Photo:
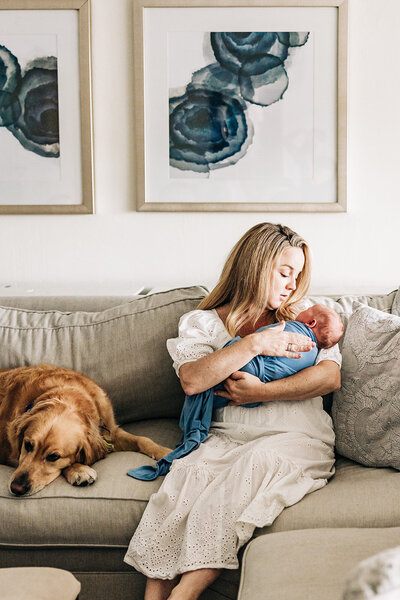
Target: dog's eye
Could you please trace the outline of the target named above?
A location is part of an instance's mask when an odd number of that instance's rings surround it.
[[[60,455],[59,455],[55,453],[47,455],[46,460],[49,462],[56,462],[60,457]]]
[[[26,452],[32,452],[33,448],[33,444],[31,442],[27,441],[25,441],[24,445]]]

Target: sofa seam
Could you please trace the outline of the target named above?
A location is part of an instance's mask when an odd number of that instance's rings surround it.
[[[117,304],[104,309],[99,311],[88,311],[82,310],[78,311],[74,310],[70,310],[64,311],[55,309],[45,310],[37,310],[33,309],[9,306],[1,304],[0,308],[11,310],[18,312],[24,312],[46,314],[50,314],[59,313],[67,315],[72,314],[76,312],[84,312],[91,313],[102,312],[105,310],[110,310],[119,306],[121,306],[121,304]],[[199,285],[200,286],[190,286],[178,288],[174,288],[167,290],[154,293],[143,296],[138,295],[138,296],[124,302],[122,304],[132,304],[139,301],[146,300],[150,297],[157,295],[158,296],[176,291],[187,290],[198,288],[203,288],[207,293],[207,289],[203,286]],[[180,299],[175,301],[178,302],[185,300],[186,299]],[[118,296],[114,297],[118,299]]]
[[[68,325],[62,325],[51,327],[38,326],[34,327],[20,327],[0,324],[0,328],[16,331],[35,331],[39,330],[46,331],[55,331],[63,329],[71,329],[87,327],[94,327],[94,326],[112,322],[116,320],[141,314],[152,311],[157,309],[166,307],[189,300],[201,300],[203,297],[195,297],[193,298],[189,298],[172,301],[170,303],[155,307],[151,307],[144,310],[117,316],[93,323],[74,324]],[[9,310],[21,310],[10,307],[0,307],[1,308],[5,308]],[[69,313],[60,313],[63,314],[74,314],[74,312]],[[76,313],[86,311],[76,311]],[[43,314],[53,314],[44,312]],[[30,312],[35,313],[35,310]]]
[[[54,331],[97,326],[112,322],[116,320],[141,314],[190,300],[194,300],[198,301],[202,300],[205,296],[198,296],[200,297],[186,298],[172,301],[168,303],[134,312],[130,312],[126,314],[116,316],[109,319],[101,320],[94,323],[88,323],[65,325],[61,325],[50,327],[39,326],[35,327],[30,326],[26,327],[21,327],[6,325],[0,323],[0,328],[16,331]],[[1,304],[0,308],[16,312],[28,313],[44,315],[51,314],[57,314],[68,315],[80,313],[95,314],[104,311],[98,311],[94,312],[88,311],[73,311],[69,312],[57,311],[39,311],[3,306]],[[340,311],[335,311],[340,315],[346,316],[350,314],[344,310]],[[391,314],[391,309],[390,308],[378,309],[384,312]],[[148,298],[146,297],[131,300],[128,304]],[[103,310],[112,310],[118,306]]]

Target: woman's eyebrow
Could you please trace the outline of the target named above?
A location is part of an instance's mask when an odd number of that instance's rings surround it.
[[[296,272],[293,266],[287,264],[283,264],[282,266],[281,264],[281,268],[285,267],[289,268],[291,272]],[[296,275],[296,280],[297,278],[301,271],[299,271],[297,277]]]

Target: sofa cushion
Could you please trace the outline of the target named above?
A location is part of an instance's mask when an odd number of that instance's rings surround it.
[[[392,466],[400,470],[400,317],[390,315],[354,302],[354,312],[350,318],[344,337],[342,349],[343,360],[342,371],[342,388],[333,394],[332,414],[336,436],[336,446],[339,453],[368,466]]]
[[[241,581],[237,600],[319,600],[338,600],[343,597],[349,572],[361,561],[375,553],[385,550],[400,543],[400,527],[393,527],[382,529],[335,529],[292,531],[255,539],[248,544],[243,557]],[[346,600],[353,599],[372,598],[372,594],[367,596],[352,595],[346,596]],[[392,599],[399,597],[393,594]],[[383,600],[385,596],[378,595]]]
[[[43,362],[71,368],[86,374],[103,387],[112,400],[117,420],[121,423],[140,419],[179,416],[184,397],[166,348],[166,340],[177,335],[178,322],[181,315],[195,308],[207,291],[201,287],[187,287],[158,293],[136,299],[124,304],[96,312],[63,312],[52,310],[39,311],[8,307],[0,307],[0,332],[2,343],[2,351],[0,355],[0,368],[9,368],[25,365],[34,365]]]
[[[343,457],[337,457],[335,474],[325,487],[306,496],[298,503],[285,509],[278,517],[271,526],[256,530],[255,535],[300,529],[324,528],[369,527],[390,527],[394,524],[400,524],[400,478],[398,472],[391,468],[367,468]]]
[[[82,488],[72,487],[61,477],[33,496],[24,498],[14,498],[8,491],[6,483],[14,469],[0,465],[0,546],[13,547],[32,545],[84,547],[90,545],[101,547],[127,546],[152,493],[156,492],[163,481],[163,476],[152,482],[139,481],[125,475],[129,469],[154,462],[146,456],[131,452],[118,452],[109,455],[94,465],[99,477],[93,486]],[[400,479],[398,473],[392,469],[367,468],[341,457],[337,462],[337,472],[325,488],[308,495],[296,504],[285,509],[271,526],[256,530],[255,535],[298,529],[361,527],[390,527],[395,523],[400,523]],[[166,419],[131,424],[125,428],[133,433],[149,435],[161,443],[167,445],[174,445],[180,436],[180,431],[175,421]]]
[[[128,470],[147,464],[156,464],[153,460],[143,454],[132,452],[114,452],[92,466],[97,471],[98,479],[92,486],[79,488],[71,485],[61,476],[36,494],[28,497],[16,497],[9,493],[7,483],[14,469],[0,464],[0,545],[30,544],[69,545],[83,546],[92,544],[102,546],[127,545],[141,517],[151,494],[157,491],[162,482],[163,476],[152,482],[139,481],[126,475]],[[164,445],[174,447],[180,437],[181,432],[176,421],[171,419],[145,421],[124,427],[132,433],[149,436]]]

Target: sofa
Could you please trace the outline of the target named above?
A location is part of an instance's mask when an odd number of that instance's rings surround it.
[[[165,339],[176,336],[179,317],[197,306],[207,290],[199,285],[138,296],[36,297],[0,297],[1,369],[43,362],[58,364],[84,372],[100,384],[110,396],[119,425],[131,433],[149,436],[164,446],[174,447],[180,437],[178,419],[184,396],[166,350]],[[279,600],[341,600],[348,572],[360,561],[377,552],[400,545],[400,476],[395,468],[366,466],[338,454],[335,473],[326,487],[307,496],[300,502],[284,510],[271,527],[256,530],[253,538],[240,552],[241,569],[225,572],[202,596],[203,600]],[[94,466],[99,476],[94,485],[82,488],[70,486],[61,476],[34,496],[13,498],[6,485],[14,469],[0,464],[0,567],[35,566],[57,567],[71,571],[82,584],[80,600],[139,600],[143,598],[145,578],[123,562],[125,551],[151,494],[159,488],[162,478],[147,483],[127,476],[127,470],[154,462],[146,456],[131,452],[110,453]],[[362,296],[310,297],[309,303],[324,302],[341,314],[345,327],[352,314],[355,300],[388,314],[400,314],[400,293],[396,290],[389,294]],[[333,397],[324,397],[324,406],[329,412]]]

